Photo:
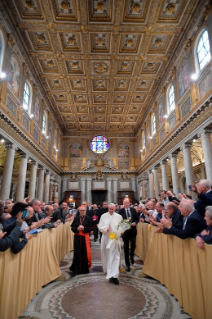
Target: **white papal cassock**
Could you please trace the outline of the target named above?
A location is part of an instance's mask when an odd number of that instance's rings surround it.
[[[122,220],[122,216],[114,212],[111,216],[109,212],[102,215],[98,226],[99,230],[102,232],[101,247],[101,257],[103,268],[103,272],[107,274],[106,279],[112,278],[118,278],[119,272],[120,254],[119,243],[118,241],[114,241],[110,248],[106,246],[108,246],[110,233],[116,233],[116,228],[121,221]],[[111,229],[112,227],[112,231],[108,232],[107,233],[107,229],[110,225]]]

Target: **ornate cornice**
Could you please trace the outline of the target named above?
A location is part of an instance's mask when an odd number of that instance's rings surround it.
[[[48,156],[48,155],[43,152],[33,141],[33,140],[26,135],[26,133],[19,128],[15,122],[13,122],[0,108],[0,132],[10,141],[9,145],[11,143],[24,152],[24,153],[29,154],[31,158],[40,164],[46,166],[46,169],[53,170],[56,174],[60,174],[61,170]]]
[[[33,61],[29,56],[27,52],[27,50],[25,46],[25,42],[22,37],[21,33],[19,29],[16,25],[16,23],[13,18],[9,8],[8,3],[7,1],[2,1],[6,3],[0,3],[0,20],[4,21],[4,22],[7,26],[7,30],[10,32],[9,36],[11,39],[11,34],[14,41],[17,45],[25,61],[25,67],[27,67],[30,71],[43,97],[45,97],[45,101],[47,105],[47,106],[51,111],[54,117],[55,122],[57,123],[62,134],[63,132],[56,113],[49,100],[49,98],[44,89],[39,76],[36,71],[36,69],[34,66]]]
[[[178,126],[174,131],[174,132],[169,135],[163,143],[159,145],[155,151],[140,165],[137,171],[139,174],[143,172],[152,168],[164,159],[168,157],[178,149],[180,149],[181,145],[190,142],[193,136],[197,134],[203,130],[207,125],[211,124],[212,114],[212,96],[197,109],[193,111],[193,113]]]
[[[170,75],[171,70],[175,68],[175,63],[176,65],[177,58],[180,54],[184,45],[187,41],[192,29],[193,29],[198,22],[200,18],[200,12],[202,12],[205,6],[205,0],[201,0],[198,4],[193,15],[190,20],[186,23],[185,30],[181,37],[178,41],[178,45],[173,53],[168,65],[167,64],[166,70],[161,78],[160,82],[159,82],[158,86],[149,102],[143,115],[143,119],[139,125],[135,135],[137,135],[141,129],[143,124],[146,119],[152,105],[155,101],[158,95],[163,88],[167,80],[167,79]]]

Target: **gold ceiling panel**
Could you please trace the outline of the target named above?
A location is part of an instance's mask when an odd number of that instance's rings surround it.
[[[78,20],[77,12],[76,1],[74,0],[51,0],[50,3],[52,4],[55,20],[58,21],[77,22]]]
[[[111,23],[112,21],[113,3],[113,1],[111,0],[88,0],[89,16],[89,22],[93,22],[97,23],[100,22],[100,23],[104,22]]]
[[[43,20],[44,18],[43,13],[42,15],[41,7],[38,1],[28,0],[16,0],[15,3],[19,12],[21,19],[25,19],[30,20],[30,19],[37,20]]]
[[[150,0],[135,0],[137,1],[129,0],[125,0],[124,14],[123,21],[123,22],[132,23],[144,23],[147,17],[147,12],[148,8],[150,5]]]
[[[124,135],[133,136],[142,121],[143,116],[150,107],[149,103],[165,73],[187,24],[192,18],[199,0],[58,0],[11,0],[9,9],[13,25],[18,25],[18,30],[32,63],[31,73],[36,72],[39,77],[50,102],[58,117],[59,122],[65,135],[74,134],[74,135],[93,130],[96,134],[102,131]],[[3,0],[4,5],[8,6],[8,1]]]

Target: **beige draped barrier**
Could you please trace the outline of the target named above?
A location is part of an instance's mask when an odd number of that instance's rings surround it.
[[[38,234],[30,240],[22,251],[15,255],[14,255],[9,248],[6,252],[0,252],[0,319],[16,319],[25,311],[26,307],[41,289],[45,285],[59,277],[61,273],[59,265],[61,261],[69,251],[73,250],[73,234],[70,227],[70,221],[64,224],[60,224],[57,228],[43,230],[43,232]]]
[[[175,236],[160,234],[155,234],[157,228],[152,226],[150,231],[147,224],[139,223],[137,227],[136,253],[144,262],[143,272],[159,281],[166,286],[170,294],[173,294],[185,311],[194,319],[208,319],[212,318],[212,303],[211,299],[212,289],[212,246],[205,244],[205,251],[197,248],[195,240],[191,239],[182,240]]]

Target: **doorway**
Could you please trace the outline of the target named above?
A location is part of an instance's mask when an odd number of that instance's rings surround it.
[[[98,205],[102,206],[104,201],[106,201],[107,195],[107,191],[105,190],[93,190],[92,193],[92,204],[97,204],[98,207]]]

